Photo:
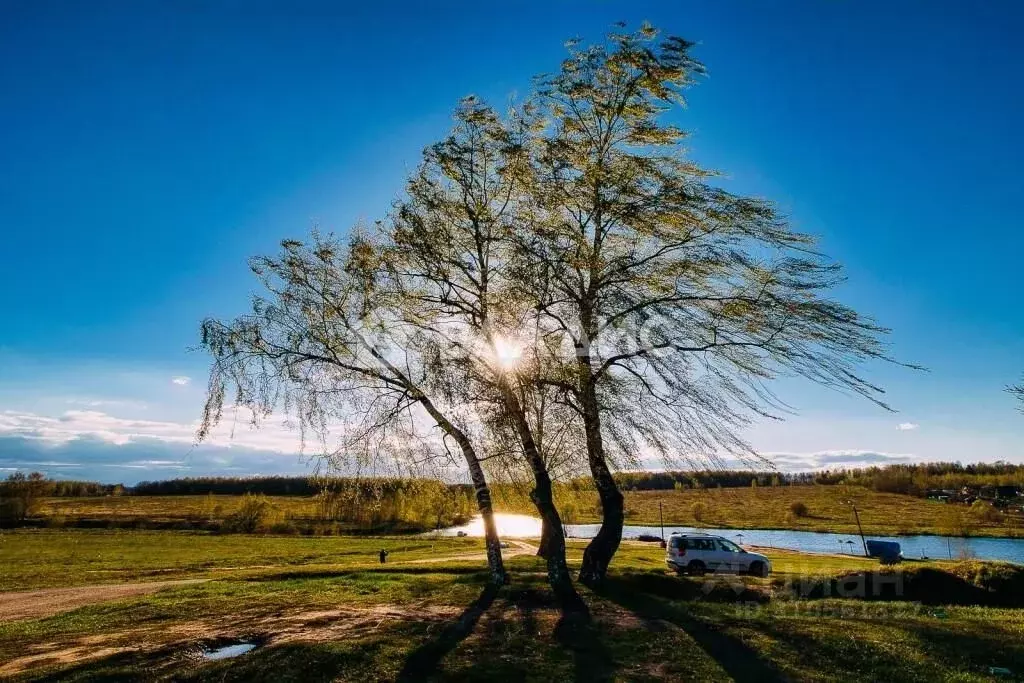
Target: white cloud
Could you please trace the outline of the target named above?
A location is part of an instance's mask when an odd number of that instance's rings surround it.
[[[902,431],[909,431],[916,430],[920,427],[917,423],[905,422],[897,425],[897,430]]]
[[[852,468],[901,463],[908,463],[920,461],[919,457],[911,454],[895,453],[856,449],[841,449],[807,453],[769,452],[761,454],[782,471],[796,472],[829,469]]]
[[[84,406],[92,408],[111,408],[116,407],[144,410],[149,406],[143,401],[118,399],[100,399],[78,398],[67,398],[66,404]]]
[[[172,384],[183,386],[190,384],[191,378],[187,376],[176,376],[171,379]]]
[[[81,438],[94,438],[117,446],[149,440],[192,445],[199,421],[184,423],[165,421],[121,418],[95,410],[70,410],[57,417],[21,411],[0,411],[0,436],[20,437],[56,446]],[[227,447],[236,446],[258,450],[294,453],[301,451],[301,442],[298,434],[284,425],[282,421],[265,420],[257,430],[251,426],[252,413],[245,409],[226,405],[223,420],[203,443],[213,446]]]

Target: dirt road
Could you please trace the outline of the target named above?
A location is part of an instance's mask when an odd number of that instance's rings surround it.
[[[96,603],[111,601],[153,593],[166,588],[203,582],[208,579],[177,580],[99,585],[0,593],[0,620],[14,620],[44,617]]]
[[[7,621],[45,617],[89,605],[119,600],[154,593],[167,588],[205,582],[211,578],[190,579],[94,585],[68,588],[55,588],[13,592],[0,592],[0,620]],[[404,561],[398,560],[388,564],[437,563],[453,561],[474,560],[486,561],[486,553],[473,553]],[[508,540],[509,547],[502,552],[505,558],[536,553],[536,547],[522,541]],[[347,565],[343,570],[353,570],[361,566]],[[278,567],[261,565],[260,569],[270,569]],[[233,569],[251,569],[254,567],[239,567]],[[283,565],[279,568],[295,568]],[[368,563],[366,567],[374,566]]]

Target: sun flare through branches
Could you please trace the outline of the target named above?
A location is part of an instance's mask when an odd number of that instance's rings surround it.
[[[501,336],[496,336],[493,341],[493,352],[494,358],[500,368],[504,371],[514,370],[521,360],[523,349],[518,343],[509,338]]]

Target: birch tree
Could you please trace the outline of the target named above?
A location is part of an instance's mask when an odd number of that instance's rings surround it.
[[[422,330],[405,324],[403,310],[386,281],[380,278],[379,248],[357,233],[348,245],[314,234],[311,244],[283,241],[280,255],[254,259],[251,266],[267,293],[254,299],[251,313],[228,322],[210,319],[202,323],[202,345],[212,356],[208,395],[198,436],[201,441],[222,418],[226,402],[249,409],[257,421],[279,409],[298,418],[304,434],[309,429],[325,438],[333,432],[340,444],[326,456],[345,468],[403,444],[428,445],[437,441],[421,431],[429,423],[441,432],[440,445],[448,455],[449,442],[460,453],[473,484],[478,507],[484,523],[487,553],[492,583],[502,584],[507,581],[494,519],[489,487],[474,442],[472,415],[458,409],[463,382],[457,368],[438,359],[435,345]]]
[[[814,239],[793,229],[770,202],[729,193],[714,184],[715,175],[685,156],[685,133],[665,116],[684,103],[684,91],[705,69],[691,54],[692,43],[674,36],[660,41],[654,28],[647,26],[634,33],[613,33],[602,43],[587,47],[574,44],[558,72],[539,78],[534,104],[548,124],[531,143],[533,212],[529,229],[517,232],[521,249],[535,263],[534,295],[548,332],[563,337],[565,361],[542,381],[562,388],[583,419],[589,467],[604,511],[601,528],[586,550],[579,579],[599,585],[620,542],[624,520],[623,499],[613,477],[614,467],[635,465],[641,453],[714,459],[720,451],[747,458],[757,457],[739,435],[751,417],[776,415],[784,407],[765,382],[781,375],[795,375],[881,403],[881,390],[859,374],[862,361],[887,358],[880,338],[886,330],[829,296],[842,278],[840,268],[815,251]]]
[[[565,601],[578,602],[566,564],[563,526],[554,500],[551,476],[538,439],[538,420],[530,421],[529,409],[534,387],[531,366],[533,342],[522,333],[530,328],[534,311],[518,290],[516,260],[510,250],[510,234],[518,229],[524,194],[521,174],[526,164],[524,140],[530,128],[526,119],[501,120],[490,108],[470,97],[456,110],[456,126],[449,137],[425,150],[423,164],[407,185],[406,197],[397,204],[385,230],[393,247],[388,258],[396,281],[403,283],[406,305],[416,308],[423,329],[432,336],[447,338],[446,362],[471,369],[480,404],[491,407],[491,424],[506,425],[516,439],[522,460],[534,479],[530,496],[545,528],[544,552],[550,586]]]

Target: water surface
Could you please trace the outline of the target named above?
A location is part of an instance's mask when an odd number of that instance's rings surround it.
[[[957,559],[967,557],[986,560],[998,560],[1024,564],[1024,539],[978,537],[966,538],[926,535],[897,536],[867,535],[868,539],[892,541],[900,543],[905,558]],[[719,535],[743,544],[796,550],[804,552],[865,555],[860,537],[856,535],[787,530],[698,528],[677,526],[664,526],[666,537],[673,532],[695,532]],[[495,515],[499,535],[510,538],[539,537],[541,532],[540,519],[532,516],[499,513]],[[468,536],[483,536],[482,520],[478,515],[468,524],[441,530],[443,535],[456,535],[460,532]],[[565,525],[569,537],[592,538],[599,528],[598,524]],[[661,536],[661,527],[626,525],[623,534],[624,539],[644,535]]]
[[[203,657],[209,660],[220,660],[239,656],[248,652],[256,648],[258,644],[247,642],[241,642],[222,646],[208,650],[204,650]]]

